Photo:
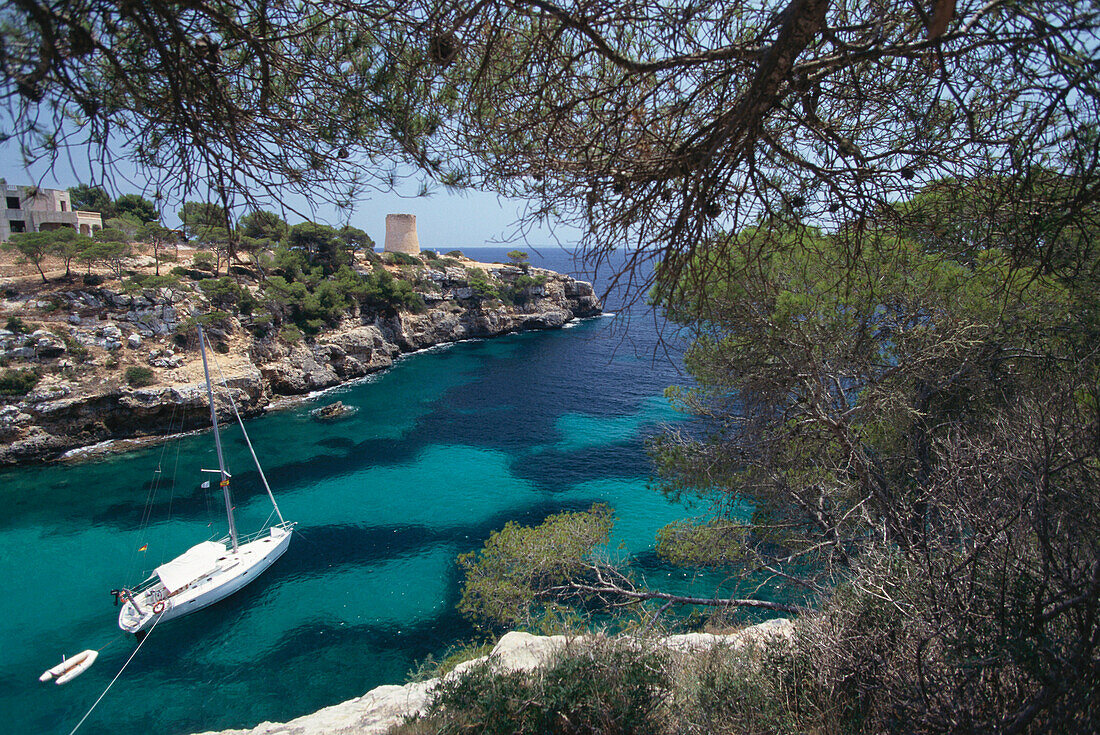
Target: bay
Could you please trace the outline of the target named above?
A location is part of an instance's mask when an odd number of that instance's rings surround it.
[[[682,382],[679,344],[644,307],[625,308],[613,294],[604,308],[613,313],[555,330],[460,343],[404,357],[391,369],[296,406],[248,421],[249,432],[285,517],[302,525],[285,556],[253,584],[219,604],[157,629],[79,732],[88,733],[185,733],[282,721],[355,697],[380,684],[401,683],[417,662],[475,634],[455,610],[460,588],[455,556],[478,546],[508,521],[537,522],[550,513],[606,502],[617,509],[615,548],[637,557],[652,575],[676,576],[652,558],[654,534],[661,525],[693,512],[653,490],[644,440],[664,424],[683,420],[661,395],[668,385]],[[0,599],[0,708],[6,733],[68,733],[135,649],[134,638],[120,636],[109,589],[138,582],[148,570],[198,541],[224,533],[224,508],[200,484],[197,468],[217,466],[207,431],[174,442],[89,462],[11,469],[0,472],[0,575],[7,587]],[[271,509],[240,438],[225,439],[240,529],[260,526]],[[65,687],[38,684],[37,675],[62,655],[107,645],[92,670]],[[528,251],[534,264],[570,274],[580,270],[567,250]],[[309,409],[337,399],[359,410],[351,418],[327,424],[310,419]],[[507,248],[469,250],[470,257],[503,262]],[[203,416],[188,416],[185,427],[200,428]],[[596,274],[599,293],[609,274]]]

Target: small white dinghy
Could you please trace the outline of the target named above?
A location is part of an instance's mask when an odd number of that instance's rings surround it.
[[[62,685],[74,679],[91,667],[98,657],[98,651],[89,649],[81,652],[70,658],[65,659],[60,663],[45,671],[40,677],[40,682],[47,682],[56,677],[56,685]]]

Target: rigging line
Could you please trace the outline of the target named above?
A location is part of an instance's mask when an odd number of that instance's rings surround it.
[[[155,621],[144,638],[140,641],[138,645],[119,671],[101,694],[69,734],[74,735],[81,726],[104,697],[123,672],[140,650],[157,626],[162,618],[158,617]]]
[[[213,361],[219,377],[226,390],[226,394],[237,420],[262,482],[281,524],[285,522],[271,490],[265,474],[259,462],[236,405],[226,380],[220,368],[220,364],[215,355]]]
[[[147,496],[139,529],[139,544],[131,551],[130,560],[127,567],[127,574],[133,575],[138,568],[137,561],[138,548],[147,544],[148,538],[147,534],[153,506],[159,489],[162,476],[162,468],[165,456],[168,450],[169,442],[165,442],[160,448],[160,453]],[[173,405],[169,421],[169,435],[170,435],[175,416],[179,409],[178,405]],[[142,564],[142,573],[145,568]],[[177,453],[179,444],[177,440]],[[132,575],[129,579],[135,579]]]

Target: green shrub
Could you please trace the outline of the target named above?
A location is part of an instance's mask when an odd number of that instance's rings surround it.
[[[193,254],[192,261],[195,268],[206,270],[213,270],[216,263],[215,257],[213,253],[206,251],[198,251]]]
[[[474,291],[477,296],[482,299],[499,299],[501,295],[497,288],[489,282],[488,276],[485,271],[479,268],[467,268],[466,271],[469,285]]]
[[[113,370],[119,367],[119,360],[114,356],[112,355],[107,357],[104,364],[107,369]]]
[[[406,677],[408,681],[423,681],[444,676],[455,668],[460,663],[487,655],[491,652],[494,643],[486,641],[470,641],[450,646],[438,661],[430,654],[424,659],[418,662],[415,668],[409,671]]]
[[[87,287],[96,287],[100,285],[104,282],[104,277],[98,274],[85,274],[82,278],[83,285]]]
[[[8,318],[6,325],[7,330],[17,334],[29,334],[32,330],[23,320],[15,316],[13,316]]]
[[[39,379],[38,373],[32,369],[24,369],[22,370],[5,370],[0,376],[0,395],[11,396],[20,396],[29,393],[35,386]]]
[[[131,366],[126,369],[124,375],[126,382],[133,387],[143,387],[151,385],[156,382],[155,375],[151,368],[140,366]]]
[[[807,659],[794,651],[793,647],[782,643],[761,647],[751,646],[735,648],[718,646],[688,659],[675,692],[673,709],[679,719],[677,731],[712,733],[716,735],[739,735],[743,733],[793,733],[822,731],[815,708],[809,699],[810,673],[805,666]]]
[[[162,276],[137,274],[123,281],[122,286],[123,291],[129,293],[137,292],[165,287],[171,287],[179,284],[179,277],[174,273],[175,267],[171,275],[160,275]]]
[[[231,277],[225,276],[218,278],[208,278],[199,283],[200,288],[210,300],[212,304],[221,309],[236,307],[241,313],[250,314],[256,305],[255,299],[249,291],[238,284]]]
[[[391,252],[383,253],[383,261],[388,264],[407,265],[420,265],[422,261],[418,257],[407,253]]]
[[[269,313],[264,312],[254,316],[247,326],[248,331],[256,337],[261,338],[265,337],[270,331],[273,324],[273,316]]]
[[[464,254],[459,250],[453,250],[444,254],[447,256],[455,258],[465,258]]]
[[[664,731],[658,711],[669,693],[664,658],[655,653],[635,650],[609,643],[589,643],[559,655],[539,672],[499,672],[490,663],[473,666],[462,676],[442,683],[425,717],[433,733],[485,733],[489,735],[542,735],[576,733],[655,735]]]
[[[296,326],[292,324],[286,324],[280,331],[279,337],[288,344],[296,344],[302,340],[303,334],[301,330]]]

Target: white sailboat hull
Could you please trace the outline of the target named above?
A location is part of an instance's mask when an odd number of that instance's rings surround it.
[[[270,528],[270,534],[240,545],[236,552],[228,550],[214,562],[212,567],[178,590],[170,591],[161,581],[136,593],[124,603],[119,615],[119,627],[125,632],[138,633],[150,629],[154,624],[183,616],[204,608],[233,594],[255,579],[285,552],[289,545],[293,530],[293,523]]]

